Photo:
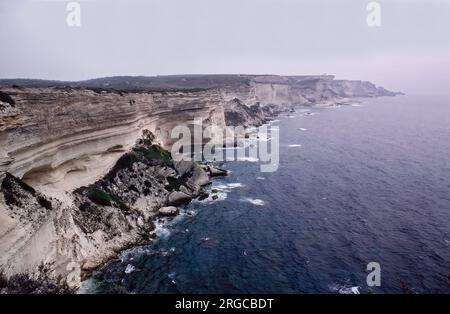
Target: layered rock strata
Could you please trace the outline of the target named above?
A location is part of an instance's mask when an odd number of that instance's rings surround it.
[[[9,275],[37,270],[40,264],[50,265],[53,273],[66,276],[73,287],[80,282],[69,275],[78,272],[87,273],[127,247],[151,239],[153,227],[152,219],[159,214],[168,215],[175,213],[174,209],[165,206],[179,206],[195,198],[205,196],[204,186],[209,183],[210,177],[224,175],[224,171],[192,162],[174,162],[167,151],[175,140],[171,136],[171,129],[180,125],[191,127],[199,121],[205,126],[258,126],[282,111],[291,110],[296,106],[330,105],[347,102],[354,97],[390,96],[396,94],[367,82],[334,80],[333,76],[239,76],[201,77],[196,76],[161,79],[113,78],[74,83],[20,81],[21,86],[10,84],[18,81],[0,80],[0,266]],[[155,84],[163,84],[163,90],[155,90]]]

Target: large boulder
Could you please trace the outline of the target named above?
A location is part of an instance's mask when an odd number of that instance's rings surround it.
[[[180,176],[183,176],[189,172],[191,172],[195,166],[197,162],[191,161],[179,160],[181,161],[174,161],[173,164],[175,169]]]
[[[188,203],[192,200],[192,197],[189,195],[183,192],[177,191],[173,191],[175,192],[170,193],[168,197],[168,202],[170,206],[177,206]]]
[[[179,175],[182,176],[189,175],[189,180],[188,178],[187,185],[193,190],[198,190],[202,186],[204,186],[210,183],[209,177],[207,173],[197,162],[191,161],[179,161],[174,163],[174,167]]]
[[[186,186],[182,185],[181,185],[179,189],[179,191],[184,193],[188,195],[192,195],[192,193]]]
[[[178,214],[179,212],[179,211],[176,207],[172,206],[166,206],[168,207],[163,207],[158,210],[159,214],[163,216],[174,216]]]
[[[188,181],[187,183],[192,187],[194,187],[194,189],[198,189],[198,187],[204,186],[209,184],[211,182],[207,173],[200,165],[196,164],[193,168],[191,177]]]

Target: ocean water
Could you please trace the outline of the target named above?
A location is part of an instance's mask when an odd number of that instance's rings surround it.
[[[261,174],[258,162],[226,162],[225,167],[232,172],[228,177],[215,180],[212,187],[219,191],[217,200],[194,201],[183,210],[183,214],[173,220],[158,223],[157,230],[159,237],[154,243],[129,250],[97,272],[89,282],[90,292],[103,292],[110,286],[119,285],[134,293],[333,293],[368,292],[366,266],[371,261],[381,265],[381,286],[371,288],[372,293],[403,293],[406,289],[418,293],[450,292],[450,102],[448,97],[397,96],[365,100],[358,106],[345,106],[333,109],[311,109],[310,114],[298,111],[289,117],[280,117],[280,165],[277,172]]]

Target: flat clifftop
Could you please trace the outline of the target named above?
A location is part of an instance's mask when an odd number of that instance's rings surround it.
[[[181,91],[198,90],[216,88],[238,88],[243,85],[248,85],[254,83],[279,84],[287,84],[293,86],[301,82],[303,85],[308,82],[312,84],[315,81],[330,82],[335,79],[333,75],[306,75],[290,76],[268,75],[234,74],[226,74],[204,75],[199,74],[197,75],[178,75],[156,76],[119,76],[99,78],[81,81],[61,81],[49,80],[27,79],[0,79],[0,87],[15,85],[27,87],[80,87],[96,89],[106,89],[126,91],[144,92],[173,91]],[[347,80],[345,82],[358,84],[362,81],[353,81]],[[370,85],[372,83],[364,82],[364,84]]]

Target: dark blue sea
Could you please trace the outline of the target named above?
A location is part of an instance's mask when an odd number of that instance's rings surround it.
[[[402,293],[406,291],[417,293],[450,293],[450,103],[449,96],[398,96],[365,100],[359,105],[296,112],[279,118],[280,140],[280,167],[274,173],[261,173],[258,162],[228,162],[223,165],[230,171],[230,176],[214,180],[212,188],[217,190],[217,200],[194,201],[184,209],[184,214],[171,221],[159,223],[157,227],[158,240],[148,245],[128,250],[100,270],[86,284],[91,292],[100,292],[116,284],[133,293],[349,293],[352,287],[362,293],[370,292],[366,282],[368,262],[378,262],[381,268],[381,286],[371,288],[372,293]]]

